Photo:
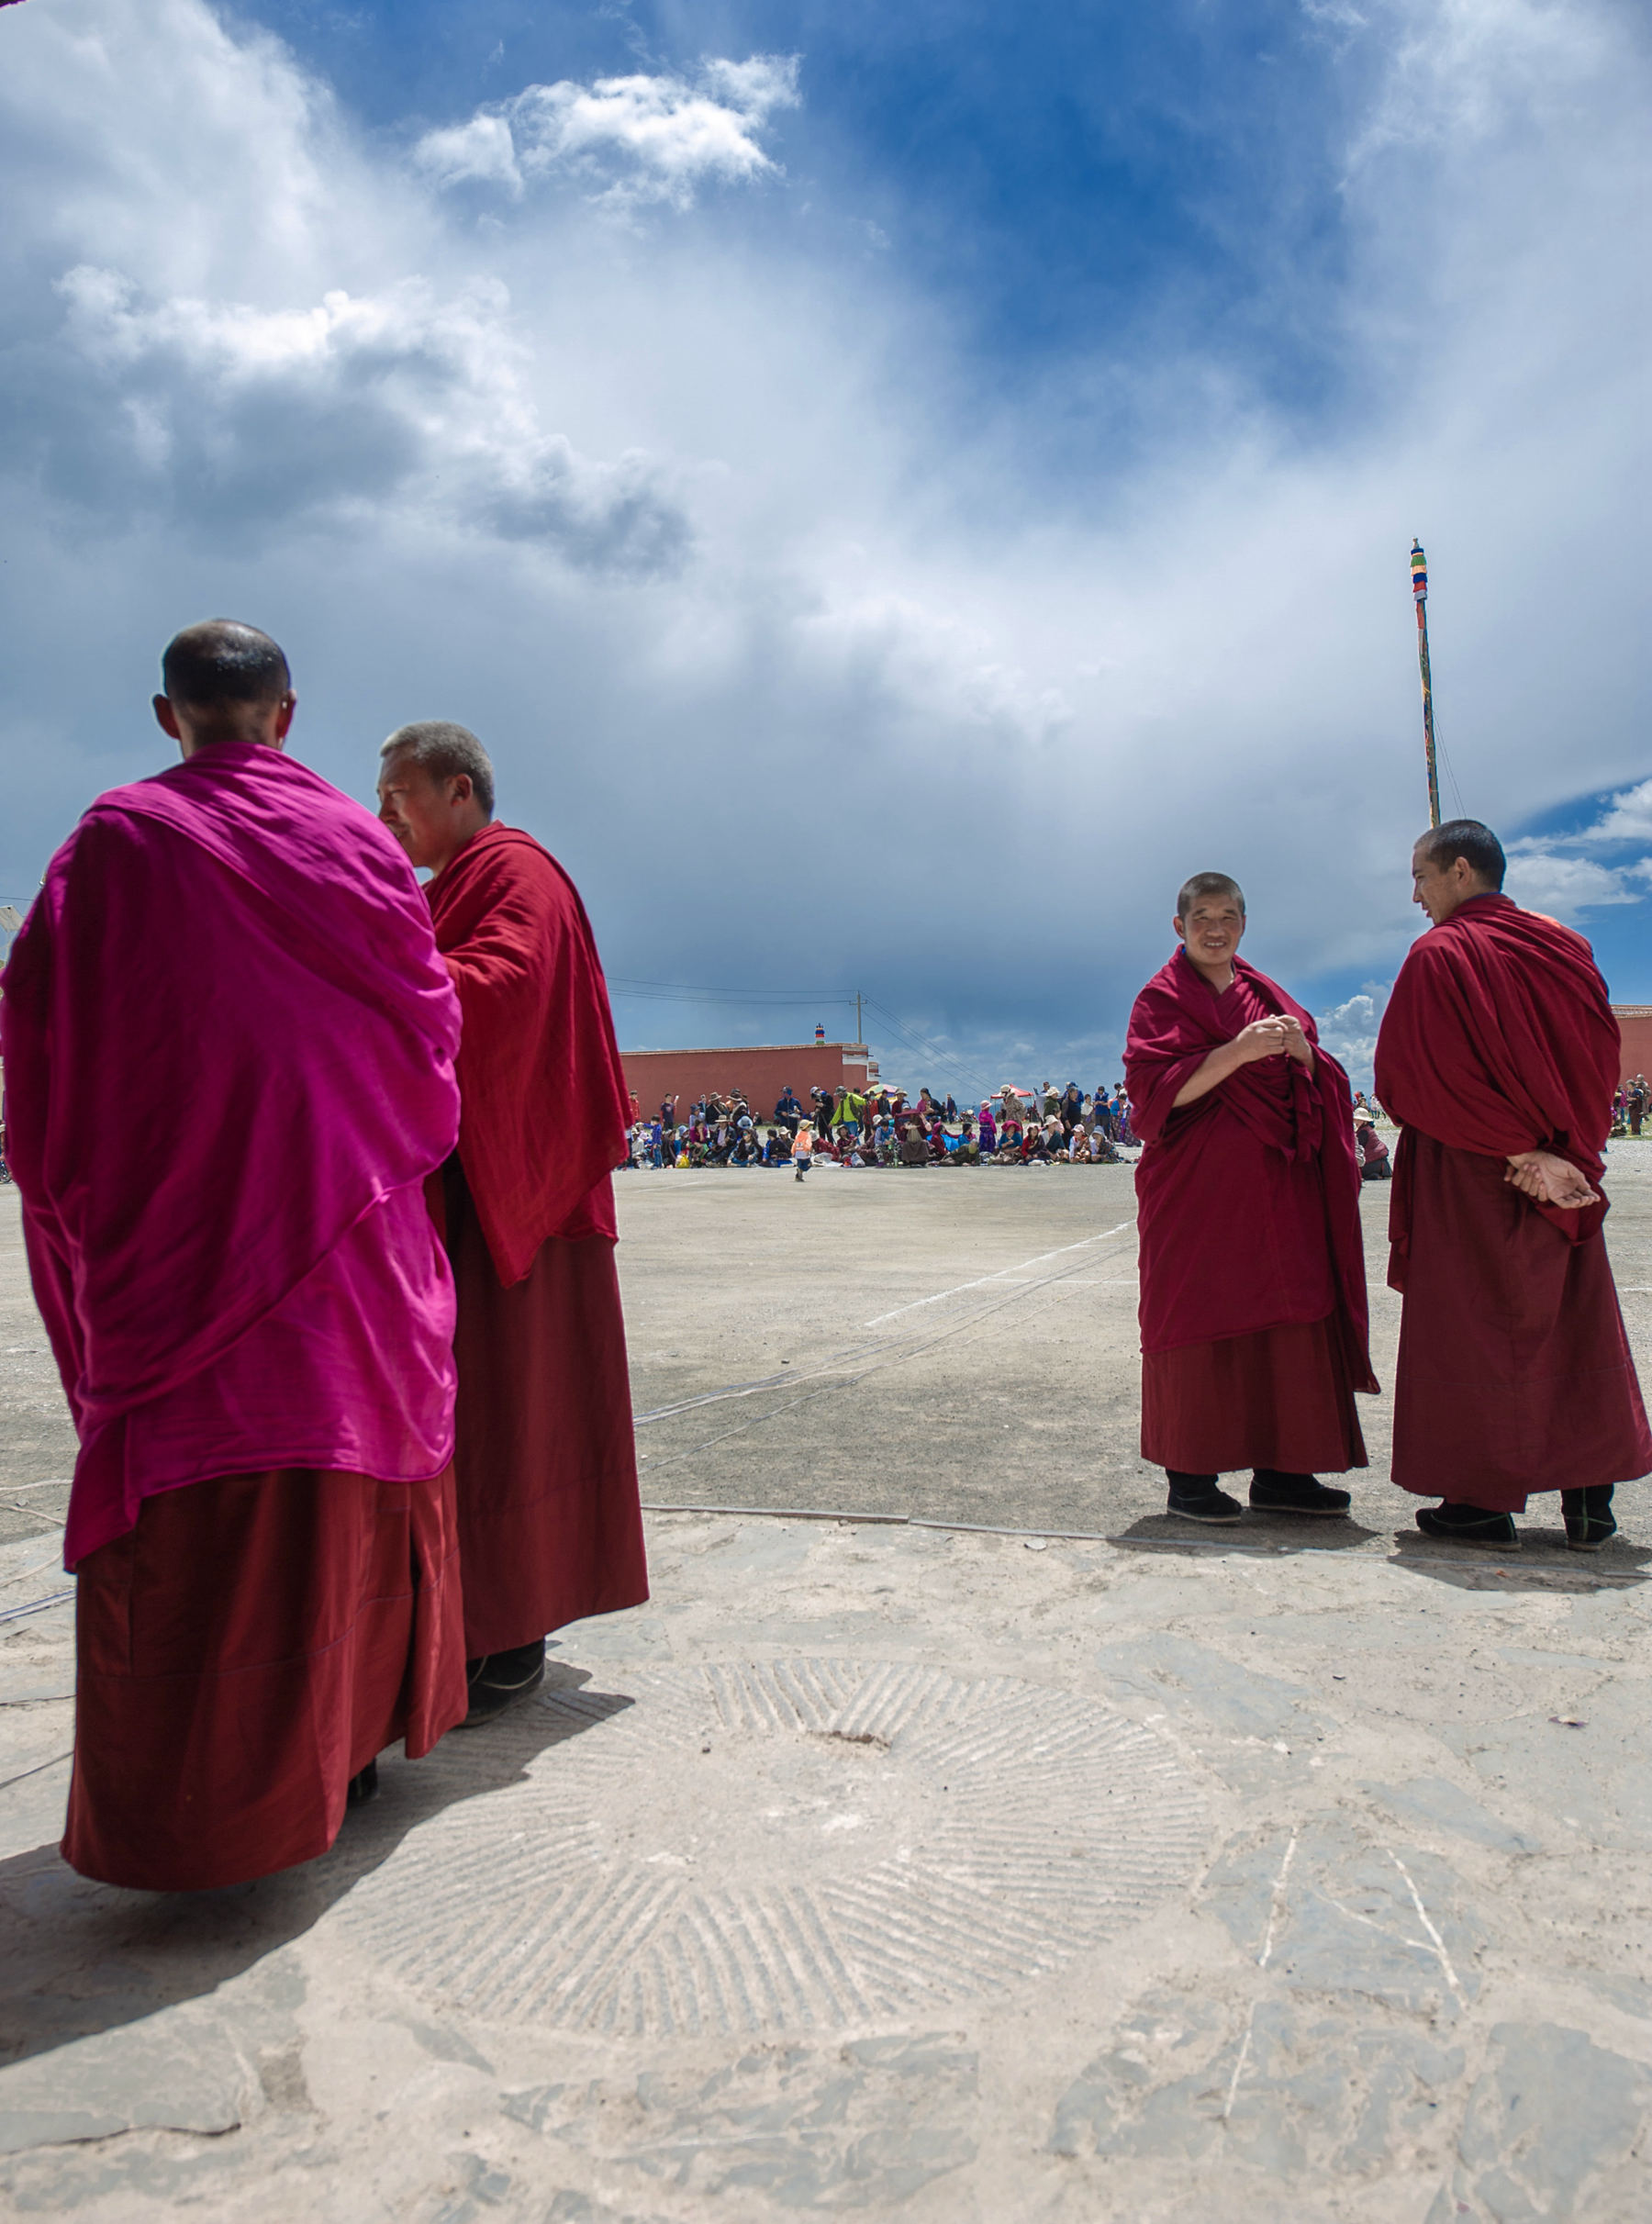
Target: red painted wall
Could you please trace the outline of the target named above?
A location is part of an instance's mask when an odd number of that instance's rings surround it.
[[[863,1045],[807,1044],[620,1053],[629,1086],[637,1094],[644,1117],[654,1117],[664,1098],[675,1094],[681,1118],[697,1099],[709,1090],[723,1095],[739,1089],[760,1116],[768,1118],[786,1086],[807,1107],[810,1087],[838,1089],[847,1082],[864,1089],[868,1073],[868,1055]]]
[[[1616,1005],[1612,1008],[1618,1021],[1623,1042],[1621,1078],[1627,1079],[1637,1073],[1652,1078],[1652,1005]]]

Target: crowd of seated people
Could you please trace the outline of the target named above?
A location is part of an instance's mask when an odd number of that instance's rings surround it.
[[[817,1164],[889,1168],[1119,1163],[1122,1150],[1136,1148],[1123,1084],[1086,1092],[1076,1083],[1032,1093],[1007,1083],[995,1096],[961,1109],[953,1094],[939,1097],[924,1087],[913,1101],[902,1088],[811,1090],[805,1103],[787,1087],[765,1118],[739,1090],[702,1096],[681,1117],[678,1099],[665,1100],[653,1118],[645,1120],[634,1098],[628,1165],[634,1168],[775,1168]],[[806,1150],[797,1146],[800,1131],[805,1131]]]
[[[1110,1164],[1139,1147],[1123,1084],[1086,1092],[1076,1083],[1030,1091],[1010,1084],[972,1106],[921,1088],[913,1101],[902,1088],[809,1090],[805,1102],[787,1087],[768,1114],[756,1112],[744,1092],[706,1093],[681,1115],[678,1099],[671,1098],[648,1120],[633,1097],[630,1168],[791,1168],[799,1174],[809,1165],[894,1168]],[[1361,1090],[1353,1098],[1356,1149],[1364,1180],[1385,1180],[1392,1172],[1389,1146],[1377,1131],[1381,1109]]]

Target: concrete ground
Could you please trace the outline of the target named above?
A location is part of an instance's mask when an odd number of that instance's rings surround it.
[[[72,1608],[52,1546],[73,1445],[22,1272],[14,1195],[0,1199],[0,2213],[109,2218],[642,2224],[844,2213],[919,2224],[1110,2219],[1632,2220],[1652,2213],[1646,2144],[1652,2119],[1652,1664],[1642,1493],[1619,1494],[1625,1536],[1592,1559],[1564,1552],[1555,1501],[1535,1501],[1517,1555],[1432,1548],[1386,1481],[1385,1401],[1363,1402],[1372,1458],[1349,1522],[1198,1534],[1164,1517],[1160,1483],[1134,1457],[1133,1195],[1127,1169],[627,1176],[622,1248],[646,1495],[652,1515],[653,1605],[560,1633],[541,1698],[418,1763],[383,1762],[384,1791],[321,1862],[233,1892],[165,1899],[86,1884],[57,1859],[71,1716]],[[1611,1244],[1644,1372],[1652,1374],[1652,1146],[1613,1149]],[[1390,1381],[1396,1308],[1380,1287],[1382,1192],[1367,1192],[1380,1376]]]

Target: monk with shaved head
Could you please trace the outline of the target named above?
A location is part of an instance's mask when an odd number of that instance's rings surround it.
[[[1602,1232],[1608,1205],[1601,1179],[1622,1055],[1618,1028],[1589,944],[1570,928],[1517,906],[1502,891],[1506,857],[1497,836],[1480,821],[1459,819],[1420,836],[1411,857],[1412,897],[1431,922],[1401,965],[1380,1027],[1374,1065],[1377,1093],[1401,1126],[1390,1196],[1390,1284],[1402,1293],[1391,1477],[1405,1491],[1441,1501],[1415,1512],[1417,1526],[1436,1538],[1506,1550],[1519,1542],[1514,1518],[1534,1492],[1559,1491],[1567,1541],[1577,1551],[1597,1551],[1614,1534],[1613,1486],[1652,1471],[1652,1442]]]
[[[419,1755],[466,1711],[452,1472],[452,1281],[424,1205],[424,1182],[453,1147],[459,1013],[410,866],[372,816],[285,753],[296,703],[283,651],[259,629],[222,619],[188,627],[167,646],[154,714],[184,761],[98,799],[55,856],[7,963],[1,1016],[8,1134],[33,1281],[80,1439],[66,1528],[65,1564],[77,1572],[75,1746],[63,1853],[84,1873],[119,1885],[187,1891],[237,1883],[324,1852],[350,1804],[373,1793],[378,1752],[398,1738]]]
[[[1367,1353],[1367,1312],[1349,1083],[1340,1066],[1319,1045],[1312,1017],[1276,983],[1237,956],[1247,921],[1243,891],[1229,875],[1203,871],[1181,887],[1173,922],[1180,947],[1134,1001],[1125,1057],[1133,1127],[1144,1144],[1137,1172],[1143,1388],[1142,1456],[1167,1471],[1169,1514],[1199,1523],[1233,1524],[1242,1506],[1219,1486],[1223,1471],[1250,1469],[1253,1509],[1304,1517],[1345,1514],[1351,1497],[1316,1478],[1367,1464],[1353,1392],[1376,1391]]]
[[[463,1107],[456,1149],[431,1187],[431,1205],[451,1257],[457,1292],[457,1495],[471,1727],[525,1699],[543,1680],[546,1634],[577,1619],[641,1604],[648,1594],[622,1309],[614,1257],[617,1230],[610,1171],[626,1157],[631,1106],[592,928],[572,880],[532,835],[496,820],[494,766],[476,734],[450,721],[425,721],[397,728],[380,749],[380,816],[413,864],[431,873],[426,890],[437,939],[463,1012],[458,1070]]]

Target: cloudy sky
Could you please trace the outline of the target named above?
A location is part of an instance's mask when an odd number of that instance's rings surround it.
[[[847,1033],[855,989],[954,1065],[872,1022],[889,1072],[957,1085],[1112,1072],[1131,993],[1166,952],[1173,891],[1188,870],[1221,866],[1248,888],[1252,955],[1314,1006],[1356,1059],[1412,932],[1405,861],[1424,811],[1407,548],[1425,540],[1445,800],[1497,824],[1517,855],[1514,893],[1591,933],[1619,1000],[1652,1000],[1652,757],[1646,712],[1648,24],[1611,0],[27,0],[0,9],[4,750],[0,899],[26,901],[51,849],[95,792],[165,761],[147,710],[160,645],[203,614],[248,617],[287,646],[301,699],[295,747],[340,786],[368,794],[378,739],[408,718],[459,718],[494,750],[506,814],[543,837],[583,886],[614,981],[717,990],[718,1002],[616,992],[627,1045]]]

